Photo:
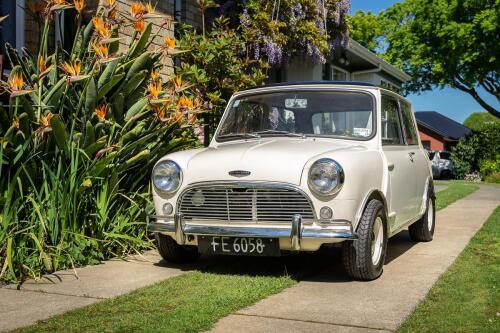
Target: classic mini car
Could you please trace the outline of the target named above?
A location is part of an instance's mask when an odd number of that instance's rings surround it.
[[[167,262],[183,263],[195,260],[200,253],[259,256],[276,256],[296,251],[316,251],[322,246],[336,244],[342,248],[344,268],[353,279],[373,280],[382,274],[388,238],[408,227],[413,241],[430,241],[433,237],[435,222],[434,190],[429,160],[420,142],[410,103],[396,93],[364,83],[317,82],[309,83],[272,85],[239,92],[232,96],[209,147],[178,152],[165,156],[156,164],[152,173],[153,193],[156,215],[149,218],[148,224],[151,231],[155,232],[160,253]]]

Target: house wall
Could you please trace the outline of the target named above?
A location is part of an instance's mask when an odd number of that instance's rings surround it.
[[[173,22],[174,20],[174,15],[175,1],[179,5],[181,20],[198,28],[201,28],[201,15],[196,0],[161,0],[157,2],[156,11],[165,15]],[[24,16],[24,46],[34,53],[38,51],[39,38],[41,29],[43,29],[43,23],[36,19],[34,15],[27,13]],[[161,19],[156,19],[151,22],[153,22],[153,29],[152,34],[156,35],[150,47],[152,49],[161,47],[164,43],[165,36],[174,37],[174,24],[161,24],[165,21]],[[131,41],[134,31],[132,26],[120,26],[120,33],[123,38],[120,42],[120,51],[125,50]],[[87,0],[86,7],[83,23],[85,24],[89,22],[99,3],[103,3],[103,0]],[[135,0],[117,0],[117,7],[121,13],[128,14],[130,5]],[[164,75],[169,75],[173,70],[173,60],[167,56],[164,60]],[[50,48],[55,44],[56,33],[54,24],[52,22],[50,33]],[[23,0],[15,0],[24,2]]]
[[[419,125],[418,128],[421,141],[429,141],[430,145],[430,150],[440,150],[438,151],[446,150],[446,145],[444,139],[440,136],[426,129]]]

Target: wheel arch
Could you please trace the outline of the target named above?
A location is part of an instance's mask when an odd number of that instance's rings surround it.
[[[377,189],[371,189],[365,196],[365,197],[358,209],[355,216],[355,221],[354,230],[357,230],[360,220],[365,209],[370,200],[375,199],[380,201],[383,205],[385,214],[386,222],[387,223],[389,223],[388,214],[388,207],[387,200],[383,192]]]

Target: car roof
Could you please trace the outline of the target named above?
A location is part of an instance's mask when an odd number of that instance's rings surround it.
[[[377,86],[373,84],[365,82],[351,81],[332,81],[325,80],[321,81],[307,81],[289,82],[273,83],[241,90],[242,91],[265,88],[270,87],[283,87],[303,85],[333,85],[356,86],[360,86],[373,87],[377,88]]]

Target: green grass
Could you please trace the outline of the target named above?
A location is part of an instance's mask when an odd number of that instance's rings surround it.
[[[128,294],[104,301],[51,318],[29,327],[21,329],[15,332],[134,332],[138,331],[145,332],[157,331],[168,332],[198,332],[209,329],[219,319],[239,309],[243,308],[271,295],[280,292],[296,283],[300,275],[306,274],[304,267],[326,265],[319,255],[300,257],[284,257],[284,259],[260,258],[243,258],[239,260],[229,257],[219,259],[216,265],[203,272],[193,272],[169,279],[149,287],[142,288]],[[437,193],[437,208],[440,209],[478,189],[470,184],[447,183],[450,187]]]
[[[295,281],[288,277],[275,277],[232,275],[224,275],[211,273],[194,272],[169,279],[155,285],[140,289],[125,295],[98,303],[40,322],[36,325],[19,330],[19,332],[151,332],[197,332],[209,329],[218,319],[227,315],[234,311],[252,304],[261,299],[278,292],[292,285]]]
[[[428,295],[418,306],[414,312],[401,327],[398,332],[500,332],[500,206],[499,206],[449,269],[438,281],[430,291]]]
[[[436,209],[439,210],[444,208],[456,201],[476,191],[479,188],[473,184],[475,183],[460,182],[451,181],[444,183],[438,183],[436,184],[449,186],[443,190],[436,193]]]

